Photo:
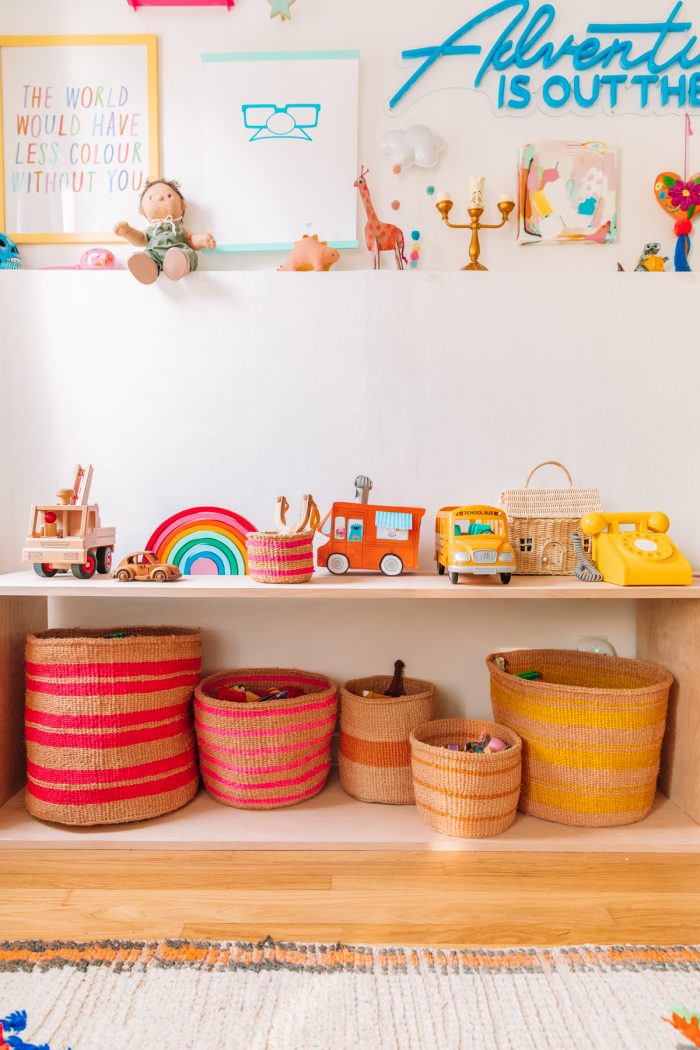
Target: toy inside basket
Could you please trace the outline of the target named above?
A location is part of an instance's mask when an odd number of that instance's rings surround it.
[[[327,692],[331,688],[335,688],[330,679],[325,676],[291,669],[243,669],[223,672],[206,678],[199,686],[203,695],[212,700],[225,700],[236,703],[229,693],[242,685],[247,692],[259,695],[261,700],[243,702],[241,706],[254,706],[273,703],[277,706],[308,696]],[[266,699],[265,694],[273,688],[287,692],[287,697]]]

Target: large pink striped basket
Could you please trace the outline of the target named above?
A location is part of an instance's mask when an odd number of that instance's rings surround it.
[[[129,822],[157,816],[183,806],[195,796],[199,783],[192,725],[192,693],[200,676],[202,639],[199,631],[176,627],[127,627],[107,629],[50,630],[26,639],[26,697],[25,728],[28,768],[27,808],[35,817],[57,823],[83,826]]]
[[[273,809],[295,804],[315,796],[326,784],[331,762],[331,741],[335,727],[337,707],[337,686],[324,675],[290,669],[238,669],[213,675],[203,680],[195,691],[195,723],[202,778],[209,793],[222,804],[245,809]],[[217,699],[220,688],[239,684],[260,695],[272,687],[295,686],[304,690],[300,698],[243,703]]]

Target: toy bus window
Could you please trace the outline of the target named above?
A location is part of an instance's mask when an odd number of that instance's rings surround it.
[[[348,519],[348,541],[363,541],[363,527],[364,523],[362,519]]]
[[[409,538],[409,531],[405,529],[400,529],[384,526],[378,526],[376,529],[376,533],[377,539],[384,540],[390,540],[400,542],[407,542]]]
[[[465,520],[455,524],[455,536],[466,536],[493,535],[495,530],[491,524],[487,524],[480,522],[470,522]]]
[[[346,518],[343,516],[336,516],[334,522],[334,540],[344,540],[347,538],[346,525]]]
[[[519,548],[521,552],[526,553],[531,553],[533,550],[533,538],[520,538],[519,543]]]

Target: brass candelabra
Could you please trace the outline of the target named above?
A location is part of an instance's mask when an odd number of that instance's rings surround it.
[[[485,271],[489,269],[479,262],[481,251],[481,245],[479,236],[480,230],[491,229],[499,229],[506,225],[515,206],[514,200],[505,198],[498,202],[497,206],[502,216],[501,222],[494,224],[485,224],[480,221],[484,211],[483,206],[468,207],[470,222],[466,224],[454,224],[449,221],[449,216],[454,202],[448,198],[438,200],[436,206],[442,217],[443,222],[452,229],[465,230],[471,230],[471,237],[469,253],[470,263],[462,269],[469,271]]]

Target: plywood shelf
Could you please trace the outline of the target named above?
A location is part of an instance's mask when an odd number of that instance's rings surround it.
[[[110,577],[97,576],[90,580],[81,581],[69,575],[43,579],[29,571],[0,575],[0,596],[21,597],[120,598],[149,597],[285,600],[321,599],[391,599],[418,598],[454,601],[566,600],[612,600],[667,599],[700,600],[700,580],[695,579],[691,586],[620,587],[601,583],[585,584],[572,577],[514,577],[507,587],[496,578],[483,580],[467,579],[455,586],[433,573],[388,578],[378,573],[352,573],[340,578],[320,571],[308,584],[286,585],[268,585],[256,583],[249,577],[186,577],[174,583],[137,582],[121,583]]]
[[[44,823],[29,816],[24,806],[23,791],[15,795],[0,811],[0,856],[3,849],[254,850],[351,850],[535,852],[700,853],[700,827],[662,794],[645,820],[625,827],[594,829],[568,827],[518,814],[512,828],[496,838],[470,840],[451,838],[434,833],[423,824],[415,807],[363,804],[343,792],[335,773],[322,793],[303,804],[271,811],[245,811],[223,806],[202,790],[188,806],[164,817],[134,824],[91,828],[69,828]]]

